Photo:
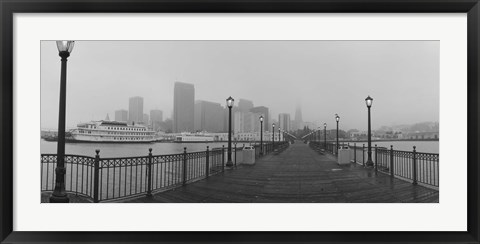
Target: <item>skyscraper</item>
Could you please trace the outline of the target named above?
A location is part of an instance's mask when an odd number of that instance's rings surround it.
[[[259,117],[260,115],[264,117],[263,126],[264,127],[263,130],[266,131],[271,131],[271,126],[269,118],[269,110],[267,107],[263,106],[258,106],[251,109],[250,108],[250,112],[256,114],[255,123],[256,124],[260,123],[259,122]]]
[[[149,116],[149,115],[145,113],[144,115],[143,113],[143,120],[142,121],[145,126],[148,126],[149,124],[149,119],[150,121]]]
[[[150,119],[152,127],[152,128],[154,131],[158,131],[160,128],[163,121],[163,112],[160,110],[151,110],[150,113]]]
[[[224,129],[224,110],[220,103],[217,103],[205,101],[196,101],[195,106],[195,124],[194,122],[195,131],[219,132],[222,132]]]
[[[115,113],[115,121],[127,122],[128,120],[128,112],[129,111],[121,109],[123,110],[116,110]]]
[[[252,101],[240,98],[238,104],[238,109],[243,112],[249,112],[254,106],[253,107],[253,103]]]
[[[291,129],[291,127],[290,114],[286,113],[282,113],[280,114],[279,115],[279,128],[285,131],[290,131]]]
[[[136,97],[131,97],[129,100],[129,113],[128,120],[129,124],[134,123],[132,122],[138,123],[142,123],[143,121],[143,97],[135,96]]]
[[[300,106],[298,105],[295,112],[295,119],[294,124],[295,130],[302,129],[303,125],[302,114]]]
[[[194,103],[195,91],[194,86],[195,85],[181,82],[175,82],[174,89],[174,97],[173,120],[173,126],[174,132],[178,133],[183,132],[194,132]]]

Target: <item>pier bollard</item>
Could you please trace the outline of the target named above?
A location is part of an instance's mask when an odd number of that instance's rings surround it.
[[[206,166],[205,171],[206,169],[205,175],[206,173],[206,178],[210,177],[209,176],[209,146],[207,146],[206,153]]]
[[[394,177],[394,158],[393,149],[393,145],[391,145],[390,152],[390,176],[393,177]]]
[[[100,150],[98,149],[95,150],[96,154],[94,164],[94,193],[93,200],[94,198],[94,203],[98,203],[99,201],[99,166],[100,158],[99,154]]]
[[[378,153],[377,148],[377,144],[375,144],[375,173],[377,173],[378,169],[378,163],[377,165],[378,161],[378,159],[377,155],[378,157],[377,151]]]
[[[183,158],[183,185],[185,185],[187,180],[187,154],[186,149],[188,148],[184,147]]]
[[[412,171],[413,175],[412,175],[413,180],[412,184],[415,185],[417,185],[417,172],[416,155],[416,146],[413,146],[413,167],[412,165],[413,173]]]
[[[147,196],[150,197],[152,196],[152,192],[151,194],[152,188],[152,172],[151,168],[152,164],[152,148],[149,148],[148,162],[147,169]]]

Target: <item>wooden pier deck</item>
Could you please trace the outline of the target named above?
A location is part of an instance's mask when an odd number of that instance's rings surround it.
[[[307,203],[315,202],[332,203],[344,203],[348,202],[363,203],[423,202],[432,203],[439,203],[439,192],[419,185],[415,186],[408,182],[392,178],[385,174],[379,173],[375,175],[373,169],[366,169],[359,165],[339,166],[335,161],[334,157],[326,155],[320,155],[302,143],[295,143],[283,152],[277,155],[272,154],[259,159],[254,166],[242,166],[232,170],[227,170],[223,173],[171,190],[155,194],[151,197],[143,197],[124,201],[129,203],[142,202],[195,203]]]

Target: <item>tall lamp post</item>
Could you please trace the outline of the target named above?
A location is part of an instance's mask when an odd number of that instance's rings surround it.
[[[74,41],[58,41],[56,42],[61,60],[60,94],[59,106],[58,129],[57,154],[57,162],[55,172],[56,177],[54,190],[50,197],[49,201],[52,203],[68,203],[69,199],[66,193],[65,186],[65,175],[66,171],[64,162],[65,152],[65,131],[66,109],[66,81],[67,59],[72,51],[74,46]]]
[[[326,142],[326,129],[327,125],[328,124],[324,123],[324,148],[326,151],[326,145],[327,147]]]
[[[274,138],[275,134],[274,128],[275,130],[275,123],[273,123],[272,126],[272,149],[275,150],[275,142]]]
[[[232,125],[231,110],[233,106],[234,102],[234,100],[231,96],[226,99],[227,106],[229,109],[229,127],[228,142],[228,146],[227,161],[226,165],[227,167],[231,167],[233,166],[232,157],[231,159],[232,150],[231,145]]]
[[[335,114],[336,124],[337,125],[336,130],[336,153],[338,156],[339,144],[339,122],[340,118],[338,114]]]
[[[367,108],[368,108],[368,150],[367,152],[368,156],[366,164],[367,167],[372,167],[373,165],[372,156],[371,158],[372,153],[371,148],[371,122],[370,109],[372,105],[373,101],[373,97],[372,99],[369,95],[365,100]]]
[[[264,119],[262,114],[259,118],[260,122],[260,155],[263,155],[263,121]]]
[[[278,132],[278,140],[280,143],[281,139],[281,131],[282,131],[279,127]]]

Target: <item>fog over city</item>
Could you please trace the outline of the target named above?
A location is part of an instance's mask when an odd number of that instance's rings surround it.
[[[195,99],[216,102],[225,107],[225,99],[232,96],[237,104],[240,99],[251,100],[255,106],[265,106],[269,108],[271,117],[278,120],[278,113],[288,113],[293,121],[297,105],[301,107],[303,120],[319,125],[326,122],[332,129],[335,123],[335,113],[340,115],[340,127],[345,130],[352,129],[367,130],[367,110],[364,99],[369,95],[373,98],[372,115],[372,128],[439,120],[439,41],[434,41],[77,41],[68,60],[67,77],[67,128],[75,127],[77,123],[105,119],[106,115],[113,119],[115,110],[128,109],[130,97],[139,96],[144,98],[143,111],[148,114],[151,109],[163,110],[163,119],[172,118],[174,89],[175,81],[193,84],[195,89]],[[55,41],[41,41],[41,128],[57,129],[60,77],[60,59]]]

